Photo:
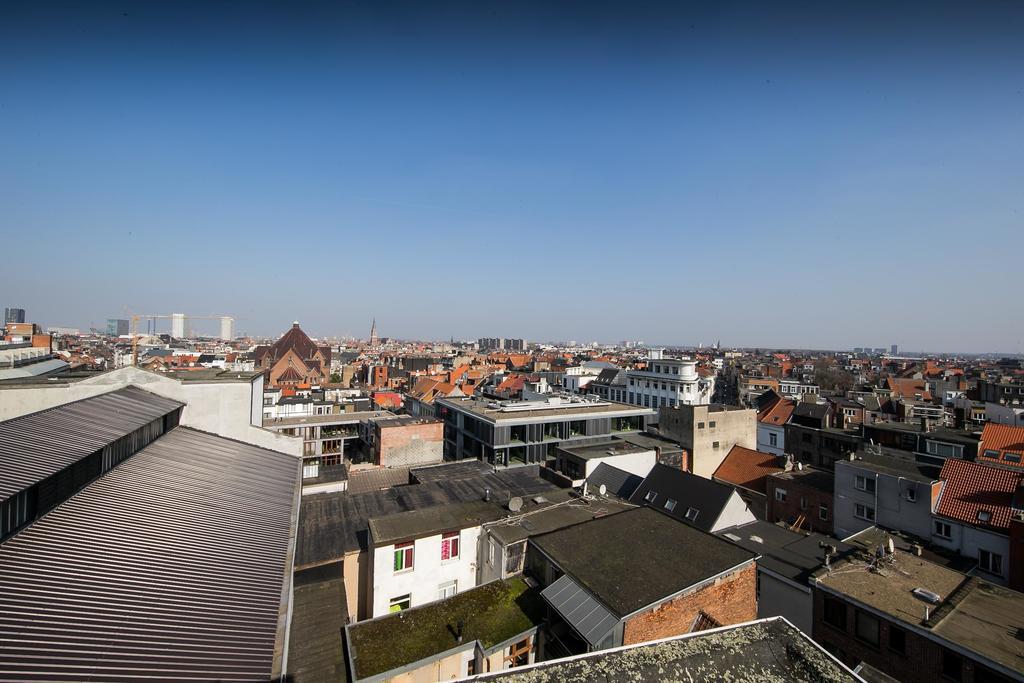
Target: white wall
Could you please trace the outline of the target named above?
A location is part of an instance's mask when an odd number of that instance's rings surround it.
[[[585,477],[589,477],[600,463],[606,463],[621,470],[634,474],[641,477],[646,477],[657,462],[657,455],[654,450],[640,452],[621,454],[589,459],[585,461]]]
[[[1006,584],[1008,578],[1009,560],[1009,537],[939,518],[935,518],[950,524],[951,530],[951,539],[945,539],[935,535],[933,527],[931,540],[934,544],[947,548],[977,562],[979,558],[979,550],[983,549],[998,554],[1002,556],[1002,575],[998,578],[986,572],[975,572],[980,576],[995,583]]]
[[[411,608],[438,600],[439,585],[453,580],[457,581],[457,594],[476,587],[477,567],[477,545],[480,534],[480,526],[461,530],[460,535],[460,555],[456,560],[441,561],[441,534],[418,539],[414,543],[413,569],[395,573],[394,568],[394,544],[373,549],[371,618],[387,614],[391,599],[407,594],[411,594]]]
[[[748,523],[756,521],[756,516],[752,513],[747,505],[735,490],[734,490],[726,505],[713,526],[710,531],[715,532]]]
[[[253,425],[252,420],[258,415],[262,415],[262,377],[255,383],[218,381],[202,382],[194,381],[184,382],[136,367],[125,367],[84,380],[63,384],[22,386],[0,388],[0,421],[106,393],[130,385],[185,403],[180,424],[261,447],[301,457],[302,442],[300,438],[282,435]]]
[[[772,425],[758,422],[757,431],[757,450],[762,452],[769,453],[779,456],[785,455],[785,433],[784,426],[780,425]],[[770,434],[776,434],[776,445],[772,447]]]

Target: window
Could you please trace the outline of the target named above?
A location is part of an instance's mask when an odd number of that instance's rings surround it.
[[[827,521],[829,517],[829,511],[828,506],[824,504],[820,504],[818,512],[819,519],[823,521]]]
[[[644,498],[648,502],[654,502],[657,497],[657,493],[653,491],[648,491]]]
[[[688,521],[694,522],[697,518],[699,514],[699,510],[693,507],[689,507],[686,512],[685,516]]]
[[[977,513],[977,519],[979,522],[986,523],[990,522],[992,517],[991,512],[986,510],[979,510]]]
[[[713,444],[713,449],[719,449],[720,447],[720,442],[718,441],[714,441]]]
[[[879,643],[879,620],[874,616],[865,612],[857,610],[855,617],[855,631],[857,639],[870,645],[877,647]]]
[[[438,588],[438,599],[443,600],[454,596],[457,592],[457,581],[451,581],[440,584]]]
[[[399,572],[413,569],[414,553],[414,546],[413,541],[395,545],[394,554],[394,571]]]
[[[398,612],[404,610],[409,609],[411,605],[411,594],[407,594],[391,599],[389,606],[389,613]]]
[[[785,502],[787,497],[787,493],[785,489],[779,488],[775,488],[775,499],[780,502]]]
[[[770,446],[777,446],[778,436],[774,431],[769,434],[769,442]]]
[[[875,518],[875,508],[859,503],[855,505],[855,517],[868,521],[874,522]]]
[[[888,648],[892,651],[896,652],[900,654],[905,654],[906,650],[906,632],[901,628],[891,624],[888,625],[889,632],[888,637]]]
[[[984,452],[984,456],[990,458],[998,459],[1000,456],[999,450],[986,449]]]
[[[807,501],[805,497],[801,496],[799,502],[801,511],[802,510],[806,510],[808,506]]]
[[[710,421],[709,424],[709,428],[713,429],[716,428],[716,421]]]
[[[939,520],[934,520],[934,534],[940,538],[951,539],[951,528],[950,524]]]
[[[942,664],[943,670],[943,677],[949,680],[960,682],[962,679],[962,670],[963,666],[961,657],[957,654],[947,649],[943,649],[943,660]]]
[[[1016,463],[1020,463],[1022,459],[1022,455],[1019,453],[1007,452],[1004,453],[1003,459],[1007,462]]]
[[[908,502],[916,502],[917,498],[917,493],[916,488],[910,487],[905,490],[905,497]]]
[[[981,549],[979,552],[979,566],[983,571],[1002,576],[1002,555],[987,550]]]
[[[855,487],[856,489],[870,493],[874,493],[876,484],[875,479],[871,477],[857,475],[855,479]]]
[[[963,452],[963,446],[931,441],[927,441],[926,448],[928,454],[946,458],[962,458]]]
[[[676,506],[676,501],[672,499],[667,499],[664,505],[665,509],[670,512],[674,510]]]
[[[494,566],[496,560],[497,552],[497,545],[493,539],[490,539],[488,543],[488,563],[490,566]]]
[[[824,598],[824,622],[845,632],[846,629],[847,612],[845,603],[834,597],[827,595]]]
[[[703,422],[698,422],[697,428],[700,430],[704,429],[705,427],[705,423]]]
[[[441,557],[442,561],[453,560],[459,558],[460,532],[456,532],[446,533],[442,535],[441,548]]]

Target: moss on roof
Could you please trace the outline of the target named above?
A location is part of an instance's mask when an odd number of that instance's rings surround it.
[[[463,644],[469,644],[478,640],[485,650],[536,627],[544,620],[544,607],[538,590],[528,586],[522,578],[491,582],[448,599],[350,626],[348,632],[355,678],[362,679],[396,669],[456,647],[459,620],[463,621]]]

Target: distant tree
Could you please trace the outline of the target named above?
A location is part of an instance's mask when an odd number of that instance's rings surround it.
[[[845,393],[854,387],[854,379],[852,375],[838,367],[831,367],[823,362],[815,365],[814,379],[821,389]]]
[[[332,383],[341,383],[342,379],[341,375],[335,372],[330,374],[329,381]]]

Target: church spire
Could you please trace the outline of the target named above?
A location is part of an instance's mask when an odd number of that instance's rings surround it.
[[[378,343],[378,339],[377,334],[375,316],[372,322],[369,342],[371,346],[376,346]]]

